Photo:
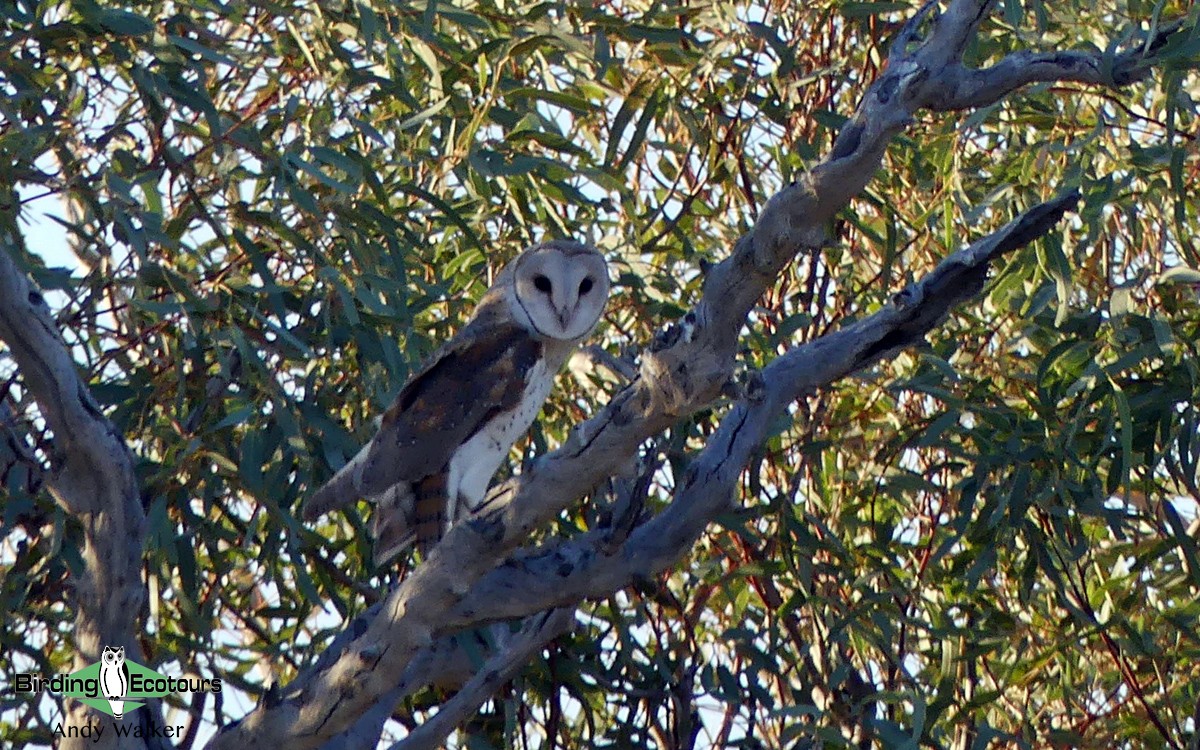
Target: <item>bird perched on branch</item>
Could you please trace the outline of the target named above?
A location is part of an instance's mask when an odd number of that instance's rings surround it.
[[[456,519],[479,505],[494,474],[515,441],[529,428],[550,391],[557,371],[600,318],[608,296],[609,282],[604,258],[595,247],[557,239],[528,248],[504,268],[479,303],[467,324],[407,381],[380,422],[376,436],[304,504],[303,516],[308,520],[366,497],[376,506],[372,527],[375,565],[383,565],[415,542],[425,555]]]

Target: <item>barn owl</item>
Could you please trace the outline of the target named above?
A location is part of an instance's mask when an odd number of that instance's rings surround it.
[[[309,520],[365,497],[376,506],[372,526],[375,565],[383,565],[415,542],[425,555],[456,519],[481,503],[491,479],[514,442],[529,428],[549,393],[558,369],[600,319],[610,285],[604,258],[593,246],[557,239],[528,248],[504,268],[479,303],[467,324],[406,382],[382,418],[376,435],[338,473],[308,499],[302,514]]]
[[[101,691],[109,703],[114,718],[118,720],[123,719],[124,699],[128,691],[129,677],[129,672],[125,662],[125,656],[124,647],[118,647],[104,646],[101,658],[101,664],[99,672]]]

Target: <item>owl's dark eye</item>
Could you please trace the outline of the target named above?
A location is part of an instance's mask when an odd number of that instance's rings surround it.
[[[593,281],[589,278],[584,278],[581,282],[579,286],[579,295],[586,295],[593,287]]]
[[[540,274],[534,277],[534,285],[536,289],[544,293],[550,293],[552,287],[549,278]]]

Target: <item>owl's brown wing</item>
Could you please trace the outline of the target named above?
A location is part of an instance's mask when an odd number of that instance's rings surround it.
[[[444,470],[455,450],[495,415],[515,408],[522,398],[530,372],[542,356],[542,344],[523,329],[509,323],[480,325],[483,321],[477,319],[437,353],[425,367],[410,378],[382,419],[379,430],[367,447],[313,495],[304,506],[303,514],[308,520],[362,497],[376,496],[401,481],[415,482]]]

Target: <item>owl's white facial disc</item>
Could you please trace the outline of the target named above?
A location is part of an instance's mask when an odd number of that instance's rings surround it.
[[[519,305],[534,329],[544,337],[562,340],[571,340],[583,337],[594,327],[601,315],[608,295],[609,283],[605,261],[596,249],[579,243],[559,240],[545,243],[529,249],[518,258],[515,276],[515,292]]]

